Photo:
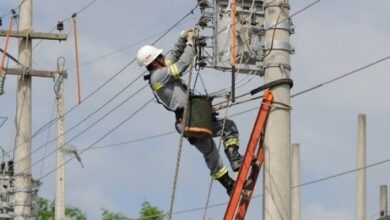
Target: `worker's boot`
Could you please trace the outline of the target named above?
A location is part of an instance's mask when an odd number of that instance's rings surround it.
[[[228,193],[229,197],[233,189],[235,182],[229,175],[227,172],[226,174],[225,174],[219,178],[217,179],[224,187],[227,191],[227,195]]]
[[[240,169],[243,158],[243,156],[238,152],[238,148],[240,148],[236,145],[229,145],[225,150],[225,154],[226,154],[231,166],[233,171],[236,172]]]

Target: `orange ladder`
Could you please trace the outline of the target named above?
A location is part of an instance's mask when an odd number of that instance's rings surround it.
[[[260,170],[264,160],[263,137],[264,129],[268,114],[273,100],[273,96],[270,90],[266,90],[251,134],[241,167],[240,169],[225,213],[224,220],[241,220],[245,218],[246,212],[250,202],[256,183]],[[248,180],[249,185],[243,187]]]

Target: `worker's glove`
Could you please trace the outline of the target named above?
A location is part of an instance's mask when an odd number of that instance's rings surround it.
[[[189,34],[192,33],[194,33],[194,28],[189,28],[191,29],[184,30],[180,33],[180,37],[183,39],[187,39]]]
[[[195,44],[195,36],[194,32],[189,32],[187,38],[187,45],[189,45],[194,46]]]

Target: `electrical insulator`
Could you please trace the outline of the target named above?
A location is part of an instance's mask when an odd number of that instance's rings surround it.
[[[3,161],[0,166],[0,172],[3,173],[4,173],[5,167],[5,162]]]
[[[57,30],[61,32],[62,31],[64,30],[64,26],[63,21],[58,21],[57,26]]]
[[[8,160],[8,171],[10,176],[13,176],[14,172],[14,163],[11,159],[9,162]]]
[[[203,28],[207,27],[207,25],[210,20],[211,19],[205,16],[201,16],[198,22],[198,25]]]
[[[198,62],[199,67],[202,68],[203,68],[207,66],[206,57],[202,56]]]
[[[207,0],[198,0],[198,4],[200,8],[202,11],[207,7],[209,6],[209,4]]]
[[[207,45],[207,37],[203,36],[200,36],[198,39],[198,46],[202,47],[206,47]]]

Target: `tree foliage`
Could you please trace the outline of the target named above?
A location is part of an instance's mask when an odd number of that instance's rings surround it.
[[[38,208],[36,217],[37,219],[48,220],[54,220],[55,214],[55,203],[52,201],[48,200],[44,198],[38,198],[37,203]],[[69,206],[68,205],[65,209],[65,216],[73,219],[80,220],[87,220],[86,216],[80,209]]]
[[[142,203],[140,213],[140,218],[144,220],[163,220],[165,215],[163,211],[158,209],[157,207],[151,205],[149,202],[146,201]]]
[[[152,205],[148,202],[146,201],[142,203],[141,208],[139,215],[140,215],[138,219],[145,220],[163,220],[165,215],[163,211]],[[120,213],[115,213],[110,211],[106,209],[102,209],[102,220],[133,220],[135,219],[131,219]]]
[[[36,219],[41,220],[54,220],[55,216],[55,204],[54,202],[44,198],[38,198],[37,203],[37,212]],[[156,207],[150,204],[150,203],[146,201],[141,204],[141,208],[139,214],[139,219],[146,220],[163,220],[165,216],[164,212]],[[65,216],[72,219],[79,220],[87,220],[86,215],[79,209],[68,205],[65,209]],[[102,220],[133,220],[120,213],[112,212],[106,209],[102,209]]]
[[[120,213],[118,213],[110,212],[110,211],[106,209],[102,209],[102,220],[132,220],[128,218],[127,217]]]

